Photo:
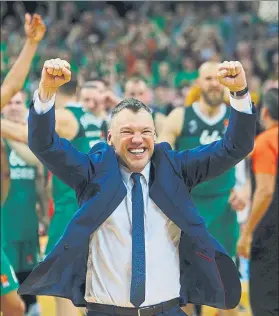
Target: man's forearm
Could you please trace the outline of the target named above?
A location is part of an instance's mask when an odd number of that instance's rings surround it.
[[[27,124],[22,125],[5,119],[1,119],[1,136],[6,139],[11,140],[22,142],[26,144],[27,144],[28,140],[28,129]]]
[[[244,234],[249,235],[253,234],[254,230],[265,214],[272,200],[272,196],[269,194],[265,194],[259,190],[255,190],[254,197],[252,203],[251,213],[247,223],[245,227]]]
[[[16,94],[22,87],[29,71],[34,56],[38,46],[38,43],[31,40],[27,39],[21,52],[15,63],[5,78],[1,87],[1,109],[4,107],[14,94]]]
[[[17,154],[28,164],[34,166],[38,166],[39,162],[35,155],[32,153],[27,144],[22,143],[17,141],[8,141],[9,146],[16,151]]]

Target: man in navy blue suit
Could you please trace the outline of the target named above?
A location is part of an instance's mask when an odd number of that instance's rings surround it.
[[[234,308],[240,301],[241,289],[237,268],[224,249],[206,230],[203,218],[199,216],[190,196],[191,189],[198,184],[221,174],[243,159],[253,149],[256,117],[254,108],[251,104],[244,71],[240,62],[225,62],[220,64],[217,75],[219,82],[231,90],[231,113],[229,125],[223,139],[191,150],[176,152],[167,143],[155,144],[156,134],[150,109],[138,100],[126,99],[120,102],[113,111],[108,137],[108,144],[98,143],[86,154],[78,151],[66,140],[59,137],[55,130],[55,119],[54,102],[57,88],[71,80],[70,64],[60,59],[54,59],[45,62],[39,87],[30,106],[29,121],[29,146],[43,164],[76,192],[79,208],[67,227],[63,235],[49,254],[33,271],[27,280],[21,285],[19,293],[57,296],[69,299],[77,306],[86,306],[89,315],[156,315],[162,313],[169,315],[185,315],[180,307],[189,303],[207,305],[226,310]]]

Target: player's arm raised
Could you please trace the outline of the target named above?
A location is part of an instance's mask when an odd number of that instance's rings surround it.
[[[42,19],[39,14],[34,14],[33,19],[28,12],[25,16],[25,33],[27,38],[23,48],[18,58],[13,66],[5,78],[1,87],[1,110],[9,101],[22,87],[30,69],[31,63],[40,42],[44,36],[46,29],[45,25]]]
[[[183,125],[184,115],[185,108],[181,107],[179,107],[172,110],[172,111],[164,120],[164,124],[161,132],[158,136],[158,142],[168,142],[174,149],[174,147],[177,137],[179,137],[181,133]]]

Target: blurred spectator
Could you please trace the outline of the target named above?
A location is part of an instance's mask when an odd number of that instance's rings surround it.
[[[278,52],[276,52],[272,57],[272,62],[271,67],[268,78],[264,85],[263,90],[264,93],[268,91],[269,89],[274,88],[279,88],[278,83],[279,69],[278,56]]]
[[[269,4],[264,6],[264,14],[259,3],[221,2],[151,2],[125,3],[125,12],[120,10],[118,5],[99,2],[90,3],[65,1],[61,3],[40,2],[37,6],[37,11],[44,14],[45,23],[49,26],[49,30],[32,64],[32,74],[24,87],[31,95],[44,60],[55,55],[66,59],[71,63],[73,72],[77,73],[80,83],[92,77],[102,77],[108,80],[111,88],[120,98],[126,80],[133,76],[139,76],[151,86],[155,87],[162,82],[167,82],[169,86],[178,89],[185,87],[191,88],[186,96],[186,104],[190,104],[199,98],[199,89],[195,83],[198,67],[205,61],[239,60],[245,64],[249,73],[249,83],[253,101],[260,104],[262,92],[269,88],[278,86],[278,30],[274,15],[272,19],[267,18],[268,6],[274,12],[274,8]],[[7,10],[7,5],[1,3],[2,12],[1,35],[1,75],[5,74],[14,61],[22,45],[22,32],[18,25],[25,8],[23,3],[14,3],[13,12]]]
[[[178,72],[175,77],[175,85],[176,87],[180,86],[182,82],[192,82],[196,80],[198,76],[198,72],[196,62],[194,58],[186,55],[182,60],[182,67],[181,71]]]
[[[166,61],[163,61],[154,66],[153,73],[153,85],[155,85],[155,86],[161,82],[168,82],[169,85],[173,85],[173,72],[172,72],[170,63]]]
[[[175,90],[174,88],[171,88],[167,82],[161,81],[154,89],[154,98],[153,102],[156,106],[156,110],[157,109],[162,113],[166,115],[170,113],[173,108],[173,107],[172,103],[176,95]]]

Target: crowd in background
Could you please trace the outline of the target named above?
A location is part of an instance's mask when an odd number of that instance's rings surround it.
[[[153,88],[155,104],[162,108],[171,103],[175,106],[185,104],[189,105],[198,98],[199,92],[195,84],[199,66],[205,61],[239,60],[244,66],[253,100],[257,105],[260,101],[262,92],[271,86],[278,85],[278,25],[274,23],[266,23],[258,17],[259,2],[237,2],[233,1],[217,2],[160,2],[135,2],[125,16],[121,16],[114,5],[93,1],[95,2],[40,2],[36,11],[42,14],[48,30],[34,58],[30,74],[24,86],[30,97],[37,85],[43,62],[55,56],[68,60],[72,67],[72,71],[78,75],[80,83],[95,77],[101,77],[107,80],[116,94],[121,96],[125,81],[130,77],[136,75],[142,77]],[[24,18],[25,8],[22,2],[15,2],[13,7],[14,15],[5,15],[5,6],[0,10],[3,17],[1,31],[1,78],[3,78],[14,62],[23,45],[23,30],[19,26]]]

